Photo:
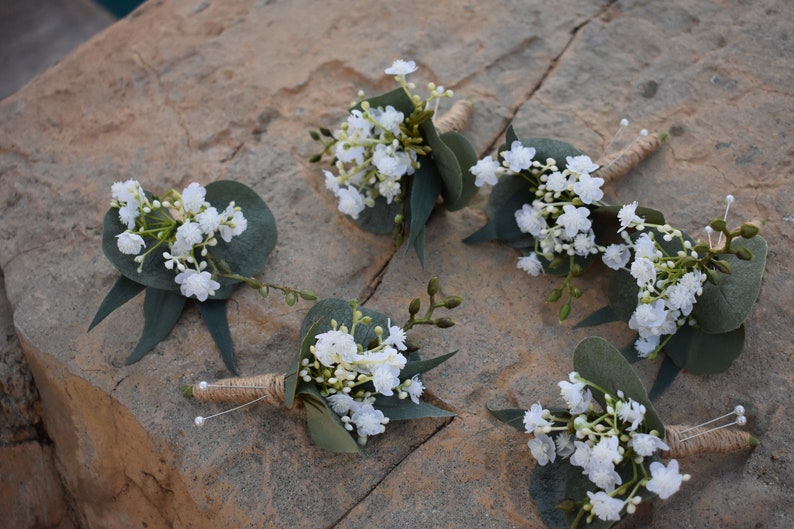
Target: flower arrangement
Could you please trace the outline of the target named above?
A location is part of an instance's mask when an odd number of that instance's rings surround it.
[[[103,301],[89,327],[89,332],[112,312],[145,290],[143,334],[126,362],[130,364],[139,360],[167,336],[178,320],[189,297],[195,300],[228,369],[236,373],[233,348],[226,316],[226,301],[240,283],[245,283],[267,297],[271,289],[281,290],[288,305],[294,305],[298,299],[316,300],[313,292],[262,282],[250,277],[261,270],[276,243],[276,228],[273,216],[266,204],[253,190],[243,184],[231,181],[218,181],[204,187],[194,181],[180,192],[172,189],[159,197],[145,191],[136,180],[113,183],[111,205],[104,218],[103,251],[121,275]]]
[[[301,327],[302,344],[287,375],[270,374],[222,380],[211,384],[205,382],[183,387],[184,394],[206,401],[247,405],[262,399],[274,403],[281,401],[290,409],[299,402],[305,407],[309,432],[313,441],[321,447],[335,452],[360,453],[370,437],[384,433],[389,422],[427,417],[450,417],[454,414],[419,400],[425,390],[420,376],[450,358],[455,352],[424,360],[419,358],[418,346],[408,340],[406,332],[417,325],[429,325],[447,329],[455,324],[449,317],[432,317],[437,308],[456,308],[463,300],[455,295],[438,300],[439,286],[438,277],[428,283],[429,307],[420,317],[421,299],[416,297],[409,306],[409,318],[403,326],[392,325],[391,319],[381,313],[361,307],[356,300],[325,299],[318,302],[308,312]],[[196,424],[200,426],[218,414],[208,417],[197,417]]]
[[[603,202],[603,186],[626,173],[660,146],[661,137],[642,131],[637,140],[617,155],[609,155],[601,166],[566,142],[547,139],[519,139],[510,127],[495,161],[489,155],[470,168],[476,177],[476,185],[494,185],[487,207],[488,223],[465,240],[468,244],[500,239],[522,251],[517,267],[534,276],[544,273],[563,276],[563,283],[548,294],[547,302],[556,302],[566,296],[559,311],[560,322],[570,317],[572,301],[583,293],[572,281],[600,259],[614,273],[608,291],[609,305],[584,319],[577,326],[587,326],[623,319],[639,336],[625,353],[633,359],[654,358],[663,350],[666,354],[663,375],[651,393],[665,389],[681,369],[700,374],[723,372],[742,351],[744,341],[744,321],[759,294],[767,247],[756,226],[747,223],[729,230],[726,217],[713,220],[707,229],[720,235],[716,243],[696,240],[666,222],[662,212],[633,203],[616,207]]]
[[[550,528],[583,527],[607,528],[635,511],[639,504],[656,496],[664,500],[675,494],[690,475],[680,473],[677,457],[746,449],[757,445],[758,441],[746,432],[722,430],[719,436],[708,437],[713,431],[703,427],[663,426],[642,385],[621,353],[603,339],[594,337],[583,340],[574,351],[574,372],[569,373],[569,380],[559,382],[560,393],[566,404],[566,409],[547,409],[537,402],[527,410],[491,410],[495,417],[531,435],[528,446],[537,463],[531,481],[530,492],[544,521]],[[746,423],[743,407],[737,406],[734,412],[738,417],[736,422],[715,428]],[[660,458],[669,458],[667,465]]]
[[[440,194],[447,210],[459,210],[467,205],[476,192],[474,177],[468,169],[476,160],[476,153],[465,137],[455,130],[464,124],[472,105],[467,101],[460,101],[453,106],[448,115],[434,122],[440,99],[453,97],[453,92],[432,83],[428,84],[429,95],[424,98],[414,92],[416,85],[407,81],[407,76],[418,69],[413,61],[396,60],[385,72],[399,84],[399,88],[385,94],[365,99],[361,91],[345,122],[333,132],[325,128],[311,132],[312,138],[323,145],[323,150],[311,158],[312,163],[330,157],[332,170],[324,170],[326,188],[338,199],[338,210],[347,215],[363,228],[376,233],[392,233],[396,246],[400,247],[407,234],[409,247],[414,248],[421,263],[424,257],[424,228]]]

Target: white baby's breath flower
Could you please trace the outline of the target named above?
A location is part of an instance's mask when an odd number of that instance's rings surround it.
[[[641,456],[646,457],[652,456],[657,450],[669,450],[669,446],[664,441],[658,437],[650,434],[636,433],[627,444],[634,449],[635,453]]]
[[[556,459],[556,447],[554,441],[547,435],[541,433],[534,435],[534,438],[527,442],[533,456],[537,460],[539,465],[544,466],[550,462],[554,462]]]
[[[543,273],[543,266],[536,254],[534,252],[529,255],[524,257],[519,258],[517,264],[517,268],[525,271],[533,276],[537,276],[541,273]]]
[[[222,220],[219,230],[222,238],[226,243],[230,242],[232,238],[241,234],[247,229],[247,220],[244,216],[242,211],[236,208],[232,202],[227,207],[222,216],[226,220]]]
[[[632,431],[636,430],[644,419],[646,408],[643,404],[637,402],[630,398],[629,398],[628,402],[619,401],[617,405],[617,415],[623,422],[630,423],[630,425],[627,429],[628,431]]]
[[[546,219],[543,216],[543,211],[537,201],[531,205],[525,203],[521,209],[516,211],[514,214],[519,229],[524,233],[528,233],[536,237],[540,236],[542,230],[547,227]]]
[[[593,177],[585,173],[584,174],[580,174],[573,186],[573,190],[585,204],[590,204],[601,199],[604,194],[601,187],[604,183],[604,179],[599,177]]]
[[[129,255],[137,255],[145,245],[143,238],[139,235],[126,231],[116,236],[118,249],[121,253]]]
[[[539,402],[538,402],[531,405],[530,409],[527,410],[524,415],[523,421],[527,433],[534,433],[536,429],[551,425],[551,423],[543,417],[545,411]]]
[[[589,388],[586,388],[584,383],[578,382],[577,375],[574,371],[568,375],[570,382],[566,381],[561,381],[557,384],[560,388],[560,393],[568,406],[571,414],[575,415],[586,412],[589,408],[592,398],[592,394]]]
[[[623,205],[617,215],[620,222],[620,227],[617,232],[620,232],[626,229],[644,221],[645,219],[636,215],[636,210],[639,202],[635,201],[630,204]]]
[[[374,408],[371,404],[367,403],[362,405],[351,417],[351,421],[356,425],[358,435],[364,437],[380,434],[385,431],[385,425],[389,420],[384,416],[383,412]]]
[[[202,302],[207,300],[209,296],[213,295],[220,285],[217,281],[213,280],[211,274],[205,271],[199,272],[193,269],[188,269],[183,272],[179,273],[175,278],[176,283],[180,285],[180,291],[184,297],[188,297],[195,296],[198,300]]]
[[[185,221],[177,230],[176,235],[177,241],[181,241],[184,245],[192,246],[202,242],[204,239],[204,235],[198,223],[190,221]]]
[[[354,187],[348,186],[338,190],[337,195],[339,199],[338,207],[339,211],[350,216],[354,219],[358,219],[359,214],[365,209],[364,198]]]
[[[400,59],[394,61],[390,67],[384,70],[384,74],[391,75],[404,76],[414,72],[418,69],[416,65],[415,61],[407,61]]]
[[[630,259],[631,255],[628,246],[620,244],[609,244],[602,255],[602,260],[606,266],[614,270],[618,270],[624,267]]]
[[[620,513],[625,503],[621,500],[610,496],[604,491],[595,492],[587,491],[593,511],[598,518],[604,521],[617,521],[621,520]]]
[[[204,204],[204,200],[206,195],[206,189],[198,183],[194,182],[182,191],[182,204],[185,211],[189,213],[198,213]]]
[[[385,344],[394,346],[397,350],[401,351],[405,351],[407,347],[405,343],[406,338],[406,334],[404,330],[400,327],[396,325],[392,326],[389,318],[387,322],[389,329],[389,336],[382,342]]]
[[[589,210],[584,207],[578,207],[571,205],[564,205],[563,208],[564,213],[557,218],[557,224],[563,228],[567,237],[574,238],[578,232],[587,232],[591,229],[592,221],[588,218]]]
[[[419,400],[425,388],[420,379],[418,375],[414,375],[411,379],[411,383],[405,389],[414,404],[419,404]]]
[[[343,361],[349,363],[361,360],[363,357],[359,352],[353,336],[345,332],[338,330],[331,330],[317,335],[314,350],[314,354],[318,361],[325,366],[330,367]]]
[[[567,170],[580,176],[584,175],[588,175],[598,169],[599,166],[593,162],[589,156],[583,155],[573,157],[569,156],[566,157],[566,166]],[[602,185],[604,179],[600,179]]]
[[[215,207],[208,207],[203,211],[196,215],[195,219],[203,233],[209,235],[214,233],[220,228],[222,218]]]
[[[510,150],[504,151],[503,150],[502,155],[507,166],[512,172],[516,173],[529,168],[532,164],[532,160],[536,153],[535,148],[523,146],[520,141],[517,140],[512,142]]]
[[[139,204],[135,199],[128,202],[118,210],[118,215],[121,222],[126,225],[128,229],[134,229],[137,219],[140,215]]]
[[[649,468],[653,477],[646,485],[646,489],[651,492],[656,493],[662,499],[666,499],[679,490],[682,482],[686,477],[679,473],[679,468],[677,460],[671,459],[666,468],[661,462],[652,462]]]
[[[347,394],[343,393],[337,393],[330,396],[326,399],[334,412],[341,416],[346,414],[350,411],[355,412],[360,406],[360,404]]]
[[[476,165],[470,168],[471,173],[475,176],[475,187],[481,187],[486,184],[492,186],[497,184],[499,171],[501,168],[500,164],[489,155],[478,161]]]
[[[631,275],[636,279],[637,285],[641,287],[652,284],[656,281],[656,271],[654,263],[649,259],[645,257],[640,257],[635,259],[631,266]]]

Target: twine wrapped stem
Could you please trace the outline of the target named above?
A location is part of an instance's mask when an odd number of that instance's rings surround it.
[[[640,137],[628,148],[622,151],[606,155],[597,163],[602,167],[594,175],[604,179],[605,186],[615,182],[624,176],[657,150],[667,136],[666,134],[651,133],[646,136]]]
[[[703,454],[726,453],[752,448],[758,445],[759,441],[747,431],[739,430],[710,430],[706,427],[695,427],[684,425],[670,425],[665,427],[666,434],[664,441],[671,448],[663,453],[663,457],[671,459]]]
[[[199,400],[209,402],[231,404],[246,404],[258,399],[266,400],[274,404],[284,402],[285,397],[284,386],[284,374],[267,374],[244,377],[223,379],[209,384],[198,383],[185,388],[185,393]]]
[[[459,100],[453,104],[449,110],[433,121],[436,131],[440,135],[446,132],[453,131],[459,132],[465,128],[472,111],[472,102],[468,100]]]

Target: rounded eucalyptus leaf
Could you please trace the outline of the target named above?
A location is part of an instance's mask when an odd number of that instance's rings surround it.
[[[603,338],[597,337],[589,337],[582,340],[577,346],[574,352],[573,359],[574,369],[585,379],[595,384],[613,396],[617,395],[618,390],[622,390],[625,395],[642,404],[646,407],[645,421],[650,429],[655,429],[664,437],[664,426],[653,407],[645,389],[628,362],[618,350]],[[593,397],[605,410],[606,406],[603,393],[593,389]]]
[[[335,320],[340,326],[345,325],[350,329],[352,325],[353,317],[350,301],[334,298],[326,298],[317,302],[308,310],[301,327],[300,332],[302,339],[316,323],[316,333],[323,333],[331,330],[331,319]],[[366,348],[369,343],[377,338],[374,331],[374,326],[381,326],[384,331],[384,337],[388,335],[388,324],[389,320],[385,314],[358,305],[355,309],[361,311],[364,316],[372,317],[372,325],[357,325],[354,334],[355,341]]]
[[[747,239],[733,239],[732,248],[747,248],[752,254],[752,260],[743,260],[731,255],[721,257],[731,266],[731,274],[719,274],[720,280],[718,284],[706,283],[703,288],[703,294],[699,296],[693,308],[692,314],[703,332],[715,334],[725,333],[739,327],[747,317],[759,294],[765,265],[767,250],[767,243],[760,235]]]
[[[427,120],[419,126],[423,138],[431,149],[428,160],[420,161],[420,165],[428,162],[433,163],[435,169],[439,176],[441,184],[440,191],[445,203],[453,204],[459,201],[463,190],[463,183],[462,168],[454,151],[439,137],[432,120]],[[415,180],[418,175],[414,175]]]
[[[744,324],[726,333],[712,334],[706,333],[695,327],[683,326],[673,335],[664,347],[664,352],[680,368],[697,375],[716,374],[726,371],[743,350],[745,334]]]
[[[459,133],[454,131],[450,131],[439,136],[443,142],[454,154],[458,162],[460,168],[462,188],[458,199],[453,201],[447,201],[445,195],[445,206],[448,211],[457,211],[467,206],[476,194],[479,188],[475,184],[476,177],[472,174],[470,169],[476,164],[478,160],[476,152],[466,137]]]
[[[393,201],[390,205],[385,198],[381,196],[376,199],[373,207],[366,207],[359,215],[357,219],[348,218],[359,227],[366,231],[377,234],[391,234],[394,228],[394,220],[396,215],[401,213],[402,209],[401,205]]]
[[[492,189],[486,208],[486,213],[488,217],[488,223],[473,234],[464,239],[465,244],[473,244],[492,240],[511,241],[527,237],[519,228],[515,219],[515,212],[525,204],[531,204],[535,197],[530,191],[528,182],[520,176],[510,175],[503,175]]]
[[[214,182],[206,186],[206,200],[221,212],[232,201],[240,207],[248,223],[245,231],[227,243],[219,238],[216,246],[209,249],[209,254],[217,261],[226,263],[233,274],[252,276],[261,270],[274,247],[277,239],[275,220],[270,210],[258,194],[244,184],[227,180]],[[169,250],[164,245],[152,251],[145,260],[140,273],[132,255],[123,254],[118,250],[116,236],[128,229],[119,219],[117,209],[111,208],[105,213],[103,232],[103,250],[106,256],[121,274],[127,278],[144,286],[162,290],[179,291],[179,286],[175,281],[176,272],[165,268],[162,253]],[[225,299],[231,296],[238,281],[222,278],[214,278],[222,285],[211,299]],[[159,209],[158,214],[168,216],[167,212]],[[152,244],[152,240],[147,240],[148,245]]]
[[[563,170],[566,166],[566,159],[568,156],[573,157],[583,155],[583,152],[566,142],[560,140],[548,138],[539,138],[532,137],[528,138],[519,138],[519,142],[526,147],[533,147],[536,151],[534,159],[544,164],[548,158],[554,159],[559,170]],[[511,149],[512,141],[510,144],[506,143],[503,147],[507,150]]]

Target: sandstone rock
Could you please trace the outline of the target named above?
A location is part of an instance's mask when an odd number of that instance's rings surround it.
[[[711,3],[557,2],[552,5],[427,3],[269,2],[182,1],[144,5],[0,105],[0,205],[0,257],[17,331],[42,397],[44,422],[55,444],[55,459],[83,527],[158,527],[423,526],[536,527],[541,523],[526,491],[532,463],[521,435],[490,418],[485,406],[514,407],[556,400],[556,383],[571,369],[569,355],[580,338],[597,331],[622,346],[631,336],[623,326],[575,330],[543,302],[554,278],[531,278],[515,269],[516,252],[496,243],[467,247],[459,241],[483,224],[484,194],[467,211],[435,214],[428,227],[428,249],[424,271],[410,252],[394,251],[390,240],[360,231],[338,214],[316,168],[304,162],[313,149],[305,133],[310,127],[336,125],[358,88],[373,94],[392,87],[381,69],[398,56],[418,60],[417,82],[435,80],[476,102],[468,134],[481,154],[492,151],[510,119],[524,136],[558,136],[597,156],[606,146],[621,116],[641,127],[670,130],[670,143],[609,193],[611,201],[642,199],[692,234],[720,211],[725,193],[737,196],[731,219],[760,219],[771,251],[760,300],[748,321],[746,352],[724,375],[705,377],[681,376],[657,404],[666,422],[707,420],[743,402],[762,444],[754,452],[685,462],[693,478],[676,497],[652,505],[647,527],[789,527],[792,521],[791,430],[788,309],[792,190],[788,184],[791,87],[789,27],[794,16],[782,0],[767,0],[752,7]],[[134,177],[150,187],[182,186],[193,180],[236,179],[254,187],[274,210],[280,241],[263,275],[266,280],[314,288],[321,296],[360,297],[382,312],[400,312],[432,275],[440,275],[445,293],[465,296],[452,331],[417,333],[429,356],[460,349],[460,354],[426,376],[427,387],[459,416],[451,422],[424,421],[398,426],[369,446],[367,459],[327,454],[310,444],[302,415],[260,407],[215,419],[197,431],[191,418],[209,414],[206,406],[181,398],[178,385],[226,375],[195,309],[188,310],[171,336],[135,366],[120,366],[141,331],[141,300],[129,303],[88,335],[87,324],[116,275],[100,250],[101,221],[112,181]],[[240,290],[228,315],[242,373],[285,370],[294,351],[305,303],[293,308]],[[604,282],[590,275],[581,280],[586,295],[574,308],[573,322],[601,304]],[[657,366],[645,362],[637,370],[649,381]]]

